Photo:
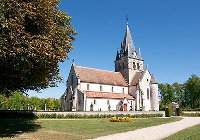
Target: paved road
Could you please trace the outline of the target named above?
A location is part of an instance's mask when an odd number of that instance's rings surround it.
[[[140,129],[134,131],[130,131],[122,133],[113,134],[113,135],[99,137],[94,140],[158,140],[164,138],[177,132],[184,129],[195,125],[200,124],[200,117],[183,117],[183,119],[179,121],[174,122],[160,125],[156,126],[149,127]]]

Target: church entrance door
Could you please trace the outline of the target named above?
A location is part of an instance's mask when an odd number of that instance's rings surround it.
[[[127,111],[127,106],[128,105],[124,104],[124,111]]]

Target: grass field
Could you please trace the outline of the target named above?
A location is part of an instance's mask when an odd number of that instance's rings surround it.
[[[200,125],[196,125],[196,126],[191,127],[183,130],[168,137],[163,140],[200,140]]]
[[[0,122],[0,138],[11,139],[24,139],[59,139],[76,140],[80,139],[84,139],[95,138],[100,136],[123,132],[134,130],[141,128],[158,125],[165,123],[167,123],[180,120],[182,118],[149,118],[147,119],[134,119],[133,122],[109,122],[108,119],[90,119],[86,120],[82,119],[72,120],[50,120],[52,119],[46,120],[39,120],[41,119],[35,120],[13,119],[1,119]]]

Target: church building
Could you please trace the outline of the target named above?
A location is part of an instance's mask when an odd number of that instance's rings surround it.
[[[76,66],[73,61],[67,82],[67,87],[65,93],[61,96],[62,102],[62,107],[63,111],[159,111],[158,90],[158,84],[153,76],[149,73],[148,67],[144,69],[144,61],[142,58],[140,48],[137,52],[132,39],[128,23],[127,25],[124,39],[121,45],[121,50],[117,52],[116,58],[114,62],[115,64],[115,71],[110,71],[79,66]]]

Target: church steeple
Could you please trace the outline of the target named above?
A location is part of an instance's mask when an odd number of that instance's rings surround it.
[[[121,49],[119,53],[117,50],[117,54],[115,62],[115,71],[117,72],[121,72],[124,77],[129,84],[132,80],[136,72],[144,71],[143,70],[143,61],[141,55],[140,48],[137,54],[137,52],[134,44],[132,38],[129,26],[127,20],[126,30],[124,38],[122,43],[121,44]]]
[[[126,30],[123,42],[122,43],[122,47],[121,45],[122,51],[121,49],[122,56],[126,56],[130,58],[137,58],[137,53],[135,49],[135,46],[133,42],[129,27],[128,23],[127,22],[126,29]]]

